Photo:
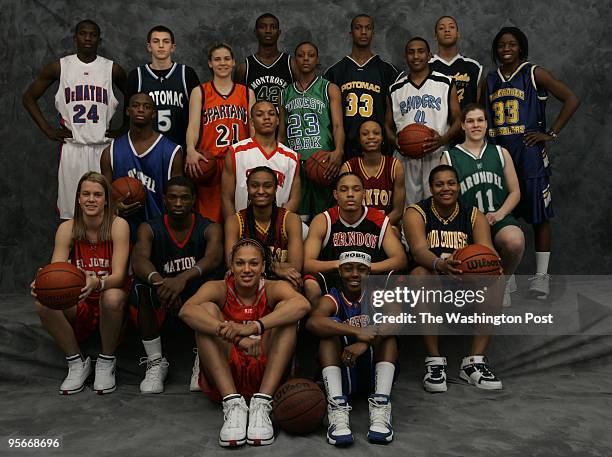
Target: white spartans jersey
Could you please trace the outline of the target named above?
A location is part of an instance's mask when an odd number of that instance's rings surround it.
[[[113,94],[112,81],[112,72],[113,62],[99,55],[92,63],[84,63],[74,54],[60,59],[61,72],[58,90],[55,97],[55,105],[61,116],[62,122],[72,133],[73,138],[66,141],[74,143],[91,145],[107,143],[111,141],[104,136],[119,103]]]
[[[236,179],[235,200],[235,208],[237,212],[247,207],[248,203],[247,185],[246,180],[252,169],[262,165],[270,168],[276,173],[278,184],[276,195],[276,202],[278,206],[282,206],[288,201],[293,181],[299,170],[299,154],[278,142],[277,147],[271,154],[266,153],[254,138],[249,138],[234,144],[231,149],[234,175]]]
[[[449,128],[450,96],[453,81],[448,77],[436,72],[431,72],[419,87],[410,80],[409,75],[402,75],[395,83],[391,85],[389,90],[392,104],[393,118],[398,132],[408,125],[415,123],[423,124],[435,130],[442,136]]]

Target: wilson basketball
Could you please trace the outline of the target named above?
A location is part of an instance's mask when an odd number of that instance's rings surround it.
[[[311,155],[305,162],[305,172],[308,179],[314,183],[324,186],[330,186],[334,179],[327,179],[323,176],[327,170],[329,164],[328,157],[329,151],[319,150]]]
[[[423,151],[424,142],[433,136],[433,130],[422,124],[415,123],[407,126],[398,133],[398,142],[401,154],[410,158],[419,158],[426,155]]]
[[[217,160],[213,158],[210,158],[207,163],[204,159],[199,159],[198,165],[200,169],[201,173],[199,176],[193,176],[189,170],[188,174],[189,178],[197,185],[202,186],[209,186],[213,184],[218,170],[217,164]]]
[[[462,261],[458,267],[464,274],[471,275],[498,275],[502,272],[500,260],[496,253],[484,245],[477,244],[473,244],[457,250],[453,255],[453,259]]]
[[[145,202],[146,196],[146,191],[143,185],[139,180],[132,177],[125,176],[117,179],[112,183],[112,196],[115,201],[119,201],[129,193],[129,197],[124,200],[123,203],[128,205],[137,202],[141,204]]]
[[[50,308],[60,310],[69,308],[77,304],[81,289],[86,285],[86,278],[85,273],[72,264],[65,262],[56,262],[48,265],[41,269],[37,274],[34,287],[36,295],[40,303]]]
[[[307,379],[298,378],[289,380],[278,388],[274,396],[273,407],[274,418],[277,424],[286,432],[292,434],[308,434],[318,429],[321,425],[327,409],[327,402],[324,394],[318,386],[313,382]]]

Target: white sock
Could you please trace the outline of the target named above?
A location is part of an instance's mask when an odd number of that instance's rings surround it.
[[[536,250],[535,254],[536,260],[536,273],[542,273],[546,274],[547,273],[550,255],[550,252],[537,252]]]
[[[376,363],[375,368],[375,394],[383,394],[389,396],[391,392],[393,381],[395,369],[395,365],[392,363],[383,361]]]
[[[323,378],[328,397],[331,398],[338,397],[343,395],[342,388],[342,380],[341,371],[340,367],[336,366],[330,366],[323,368],[322,373]]]
[[[162,357],[162,350],[161,339],[162,338],[158,337],[152,340],[142,340],[143,345],[146,353],[149,360],[154,360]]]

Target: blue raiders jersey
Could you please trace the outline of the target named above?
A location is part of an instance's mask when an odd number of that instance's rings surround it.
[[[367,313],[367,304],[364,303],[365,294],[362,294],[359,300],[354,302],[350,302],[339,289],[333,286],[325,296],[329,297],[336,305],[336,313],[331,317],[340,322],[357,327],[364,327],[370,324],[370,320],[369,316]]]
[[[167,182],[171,177],[172,163],[180,147],[165,136],[161,134],[149,149],[140,155],[136,152],[128,133],[114,140],[111,144],[110,155],[113,174],[113,180],[123,176],[129,176],[137,179],[142,182],[147,192],[147,197],[145,203],[144,212],[136,214],[127,218],[134,239],[136,231],[139,224],[159,216],[164,213],[164,197]]]
[[[546,132],[545,108],[547,97],[546,91],[539,90],[536,85],[534,72],[537,67],[529,62],[523,62],[507,80],[499,69],[491,72],[487,75],[485,101],[489,131],[491,142],[507,149],[512,157],[519,178],[526,179],[550,175],[549,162],[544,144],[538,144],[528,148],[524,143],[524,134],[532,132]]]

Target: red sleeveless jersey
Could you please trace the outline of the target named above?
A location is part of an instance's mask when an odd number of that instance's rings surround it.
[[[270,249],[273,261],[282,262],[286,262],[288,254],[288,237],[286,229],[286,217],[289,212],[286,208],[278,207],[274,223],[273,232],[273,240],[270,244],[268,237],[268,229],[264,229],[261,225],[254,221],[255,234],[250,233],[247,223],[247,215],[248,207],[236,213],[239,225],[239,237],[242,238],[248,237],[257,239]]]
[[[74,240],[70,258],[70,262],[86,272],[93,272],[99,277],[112,274],[112,241],[108,241],[92,243],[86,240]],[[91,292],[87,299],[96,300],[99,296],[99,292]]]
[[[229,94],[225,96],[220,94],[215,87],[212,80],[200,85],[202,101],[200,132],[197,149],[208,152],[214,156],[222,159],[229,146],[249,137],[248,120],[248,95],[247,88],[241,84],[235,84]]]
[[[375,208],[382,211],[388,215],[392,210],[393,204],[392,200],[395,172],[398,162],[396,158],[387,156],[382,156],[383,160],[375,175],[370,175],[366,172],[362,157],[355,157],[346,162],[348,170],[360,176],[363,181],[365,193],[364,198],[364,204],[371,208]]]
[[[267,298],[265,288],[265,279],[262,278],[260,281],[256,298],[253,304],[249,305],[244,304],[238,296],[235,287],[235,277],[230,274],[225,279],[227,290],[227,298],[221,311],[226,320],[242,323],[258,320],[269,312]]]

